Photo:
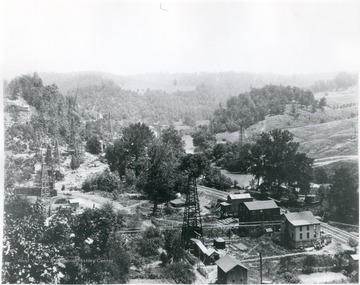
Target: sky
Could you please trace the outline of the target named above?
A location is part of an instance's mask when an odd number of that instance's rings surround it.
[[[227,71],[268,72],[284,74],[350,71],[358,71],[360,66],[360,1],[206,1],[127,1],[103,0],[99,1],[59,0],[2,0],[2,6],[2,71],[5,78],[9,79],[22,74],[36,72],[61,72],[98,71],[124,75],[154,72],[199,72],[203,71],[216,72]]]

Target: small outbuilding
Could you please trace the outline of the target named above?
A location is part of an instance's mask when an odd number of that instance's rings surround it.
[[[217,251],[215,249],[211,248],[206,248],[206,247],[200,240],[193,238],[191,240],[193,243],[193,252],[196,257],[197,257],[206,265],[214,264],[216,260],[220,259],[219,258],[219,255]]]
[[[224,249],[226,247],[225,240],[222,238],[217,238],[216,240],[215,238],[213,243],[215,248],[220,249]]]
[[[222,284],[247,284],[248,272],[248,268],[233,257],[226,255],[222,257],[217,261],[216,260],[217,268],[217,283]]]

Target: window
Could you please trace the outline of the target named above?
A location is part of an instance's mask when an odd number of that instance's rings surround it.
[[[302,231],[302,226],[300,226],[300,231]]]
[[[302,239],[302,233],[300,233],[300,239]]]
[[[307,239],[309,239],[310,235],[308,231],[307,234]]]
[[[314,233],[314,238],[318,237],[317,236],[316,230]]]
[[[307,226],[307,231],[309,231],[309,226]]]

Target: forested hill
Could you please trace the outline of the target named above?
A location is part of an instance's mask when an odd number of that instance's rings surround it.
[[[103,113],[111,112],[114,119],[127,119],[133,121],[141,120],[149,123],[158,122],[168,123],[174,121],[189,119],[195,120],[210,119],[220,103],[225,103],[228,98],[249,91],[253,88],[260,88],[268,84],[278,84],[302,87],[312,86],[317,82],[327,82],[334,78],[334,74],[293,75],[288,76],[265,73],[226,72],[218,73],[155,73],[127,76],[120,76],[108,73],[92,72],[81,72],[77,73],[41,73],[40,76],[46,85],[56,84],[63,94],[77,95],[79,105],[90,111],[99,111]]]
[[[197,120],[208,118],[219,103],[219,101],[213,91],[205,86],[198,86],[194,91],[178,91],[172,94],[168,94],[160,90],[148,90],[142,95],[134,91],[122,89],[112,81],[104,81],[100,84],[94,84],[69,90],[67,94],[76,97],[80,108],[84,110],[89,114],[106,114],[111,112],[112,118],[116,120],[129,120],[133,122],[140,120],[149,123],[153,123],[157,122],[166,123],[183,120],[187,117]]]
[[[304,108],[311,106],[315,111],[317,107],[324,108],[325,102],[323,101],[319,102],[315,100],[312,92],[308,90],[306,91],[296,87],[276,85],[267,85],[262,88],[254,88],[249,92],[239,94],[241,95],[230,97],[227,101],[225,107],[220,106],[214,113],[214,117],[212,121],[213,129],[216,133],[228,131],[231,132],[239,130],[241,128],[245,129],[258,122],[264,120],[266,116],[279,115],[283,114],[287,105],[291,103],[295,109],[295,104],[298,104]]]

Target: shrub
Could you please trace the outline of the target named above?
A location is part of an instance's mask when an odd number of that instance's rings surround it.
[[[120,184],[121,184],[120,180],[117,176],[117,175],[109,171],[106,170],[102,173],[86,179],[82,184],[82,188],[84,192],[94,191],[96,190],[109,192],[118,191],[120,188]]]
[[[299,278],[294,274],[289,272],[285,272],[283,275],[283,277],[285,281],[285,283],[287,283],[296,284],[301,283]]]
[[[312,273],[313,271],[313,267],[314,267],[316,263],[316,259],[315,256],[311,255],[307,255],[309,256],[306,256],[303,263],[302,272],[306,274]]]
[[[101,153],[101,143],[98,137],[99,136],[92,136],[86,143],[86,151],[91,152],[89,153],[94,154],[96,155],[100,153]]]

